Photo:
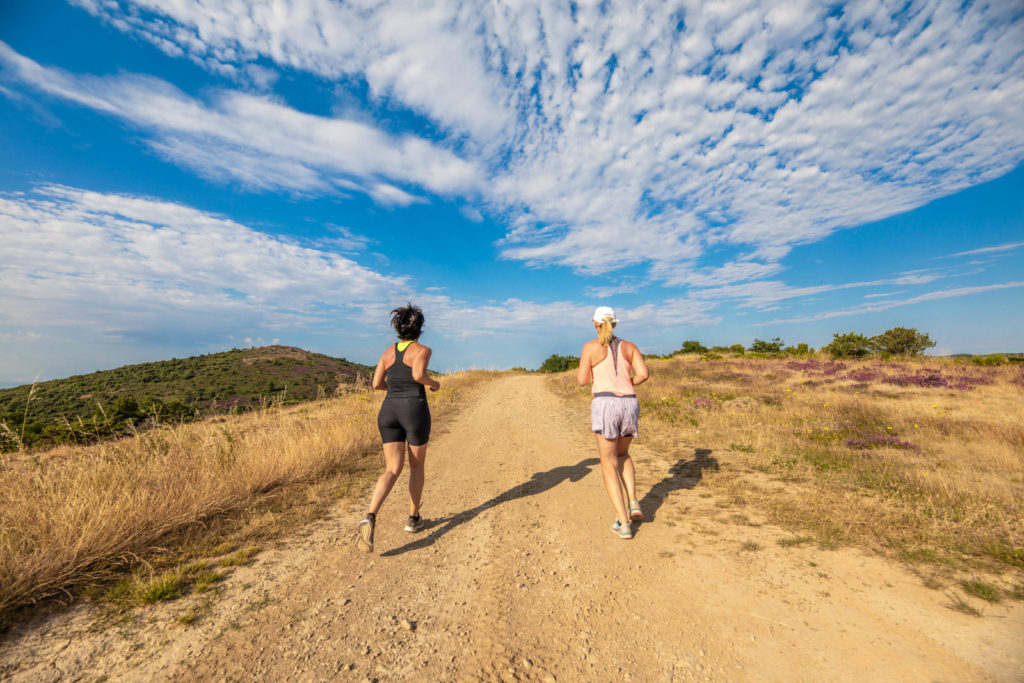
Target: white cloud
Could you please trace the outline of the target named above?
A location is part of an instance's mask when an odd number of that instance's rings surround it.
[[[594,306],[570,301],[536,302],[512,298],[499,302],[483,304],[472,304],[447,297],[426,294],[417,299],[425,311],[429,311],[427,326],[449,337],[464,340],[482,336],[514,338],[520,345],[531,339],[542,343],[557,339],[571,339],[580,343],[593,335],[592,318]],[[660,337],[668,330],[686,326],[718,324],[723,318],[712,314],[718,303],[709,301],[696,301],[683,298],[670,298],[659,302],[624,308],[616,307],[620,330],[628,339],[642,339]]]
[[[424,294],[417,299],[425,310],[431,310],[431,319],[428,324],[452,337],[469,338],[481,335],[510,334],[517,336],[558,333],[580,326],[580,320],[585,325],[591,313],[587,306],[568,301],[542,302],[526,301],[516,298],[510,298],[501,302],[473,304],[443,295]]]
[[[672,284],[704,286],[770,276],[792,246],[818,240],[835,231],[890,216],[1011,171],[1024,159],[1024,62],[1024,20],[1013,4],[870,0],[839,5],[814,2],[768,3],[757,0],[614,3],[462,3],[452,0],[405,3],[338,3],[331,0],[175,0],[78,0],[79,5],[173,54],[184,54],[220,74],[237,75],[260,59],[337,81],[364,81],[374,96],[425,115],[468,160],[465,166],[426,146],[451,177],[439,182],[419,164],[403,176],[398,163],[372,169],[341,169],[371,191],[364,174],[371,171],[432,192],[465,192],[485,167],[492,176],[481,188],[495,211],[510,222],[502,254],[534,264],[556,263],[589,273],[605,273],[627,265],[650,264],[651,276]],[[303,133],[310,143],[286,154],[274,143],[274,162],[265,174],[241,180],[281,185],[292,176],[307,191],[342,187],[323,173],[322,147]],[[247,124],[251,133],[281,122],[318,122],[263,97],[223,95],[208,104],[192,102],[203,116],[212,114]],[[162,152],[209,175],[229,172],[202,157],[203,145],[184,146],[169,132],[157,142]],[[716,264],[707,249],[721,244],[750,246],[744,266]],[[238,153],[238,141],[221,138],[217,153]],[[392,158],[417,158],[386,140]],[[394,202],[414,201],[414,191],[402,188]]]
[[[501,89],[494,81],[486,45],[480,35],[486,29],[477,13],[456,3],[341,3],[330,0],[266,0],[243,3],[226,0],[169,3],[163,0],[99,3],[94,0],[72,0],[95,15],[113,20],[119,29],[140,35],[173,57],[184,54],[218,74],[248,80],[244,69],[260,58],[269,59],[281,67],[303,70],[334,81],[350,76],[364,79],[377,97],[394,97],[457,132],[467,131],[481,140],[496,135],[513,120]]]
[[[148,143],[156,152],[209,178],[237,181],[254,189],[311,192],[355,191],[366,193],[384,205],[407,205],[421,199],[393,184],[400,183],[443,195],[472,192],[480,179],[473,165],[431,142],[409,135],[395,136],[358,121],[316,116],[299,112],[269,97],[228,91],[214,92],[207,102],[192,98],[165,81],[147,76],[127,75],[104,77],[77,76],[43,66],[15,52],[0,40],[0,64],[6,65],[19,79],[47,93],[116,116],[155,135]]]
[[[771,320],[754,324],[754,326],[762,326],[810,322],[838,317],[842,317],[872,313],[925,302],[978,294],[987,292],[1020,287],[1024,286],[1024,282],[1012,282],[989,285],[961,287],[931,292],[907,299],[879,302],[866,303],[844,309],[819,313],[814,315],[784,319]]]
[[[113,336],[176,334],[183,331],[221,331],[251,325],[267,328],[300,328],[318,325],[339,312],[357,316],[362,305],[389,297],[392,290],[409,288],[406,278],[381,275],[329,250],[314,249],[262,233],[230,220],[178,204],[138,197],[98,193],[51,185],[30,196],[18,195],[0,197],[0,237],[6,249],[0,269],[0,305],[6,325],[31,329],[65,325]]]
[[[589,287],[586,291],[587,296],[597,299],[605,299],[622,294],[629,294],[637,292],[642,284],[634,282],[635,283],[626,283],[604,286]]]
[[[1010,251],[1024,246],[1024,241],[994,246],[959,252],[950,255],[950,257],[954,257],[970,255],[989,254]],[[970,262],[974,263],[978,262]]]
[[[262,344],[280,330],[293,337],[300,332],[334,331],[340,326],[352,333],[383,328],[392,308],[412,299],[427,312],[430,333],[456,341],[500,334],[503,339],[570,338],[588,334],[593,305],[566,300],[543,302],[516,298],[482,303],[449,296],[436,287],[420,289],[409,278],[384,275],[339,254],[330,240],[308,246],[260,232],[229,219],[180,204],[144,197],[101,193],[63,186],[47,186],[28,194],[0,195],[0,239],[6,247],[0,269],[0,321],[5,329],[0,339],[23,345],[45,337],[45,330],[74,330],[78,339],[99,345],[99,340],[179,338],[213,340],[237,338],[247,345]],[[707,314],[715,303],[674,300],[619,311],[620,318],[634,331],[659,330],[672,324],[717,322]],[[365,242],[342,228],[334,228],[345,249],[365,247]]]
[[[722,300],[726,299],[741,300],[740,305],[744,307],[756,307],[762,310],[767,306],[783,300],[812,296],[823,293],[841,290],[883,286],[917,285],[930,283],[941,277],[933,274],[910,274],[893,278],[838,284],[823,284],[816,286],[792,287],[780,281],[763,281],[696,290],[689,295],[696,300]]]
[[[45,338],[38,332],[22,330],[15,330],[17,331],[6,333],[0,333],[0,342],[9,343],[22,342],[37,342]]]

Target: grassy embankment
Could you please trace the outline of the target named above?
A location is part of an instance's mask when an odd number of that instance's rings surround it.
[[[368,382],[372,368],[341,359],[286,346],[269,346],[133,365],[0,390],[0,453],[28,448],[47,448],[62,444],[85,445],[108,438],[125,436],[161,422],[191,421],[220,414],[244,412],[270,404],[294,404],[335,394],[349,385]]]
[[[681,462],[693,459],[696,449],[707,449],[719,468],[705,470],[702,483],[725,506],[753,505],[765,512],[772,521],[794,531],[793,544],[815,541],[826,546],[847,543],[876,549],[946,574],[984,570],[1007,574],[1004,593],[1024,598],[1024,371],[1020,366],[981,367],[966,361],[928,359],[886,362],[877,360],[835,362],[824,358],[703,358],[687,355],[651,362],[652,378],[638,390],[641,401],[641,439],[660,453]],[[578,403],[588,400],[587,389],[577,389],[573,372],[551,378],[558,391]]]
[[[20,607],[123,577],[105,596],[128,603],[151,602],[210,587],[233,565],[246,562],[258,544],[320,513],[339,498],[365,495],[381,464],[376,414],[383,392],[352,391],[346,394],[293,407],[266,408],[255,412],[148,430],[130,438],[83,447],[61,447],[42,453],[0,453],[0,628]],[[442,378],[443,390],[431,395],[432,412],[440,420],[457,408],[466,391],[488,373],[467,372]]]

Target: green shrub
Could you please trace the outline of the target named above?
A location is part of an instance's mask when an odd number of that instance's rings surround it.
[[[539,372],[551,373],[564,371],[578,368],[579,364],[579,356],[551,354],[542,364],[538,369]]]
[[[679,353],[704,353],[709,350],[698,341],[690,340],[683,343]]]
[[[859,333],[853,332],[843,334],[834,333],[832,342],[822,349],[827,352],[834,358],[862,357],[870,353],[874,348],[871,340]]]
[[[755,338],[749,349],[749,351],[756,353],[767,353],[765,354],[779,353],[782,351],[784,344],[780,338],[777,337],[770,341],[766,341]]]
[[[984,366],[991,366],[1004,365],[1009,362],[1004,354],[989,354],[991,355],[973,356],[970,361],[974,364]]]
[[[936,342],[932,341],[927,334],[920,333],[914,328],[895,327],[881,334],[871,338],[871,343],[876,350],[887,352],[894,355],[913,356],[922,354],[924,350],[935,346]]]

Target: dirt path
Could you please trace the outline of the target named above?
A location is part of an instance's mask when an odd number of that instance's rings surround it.
[[[640,442],[633,447],[646,522],[632,541],[621,541],[606,529],[612,518],[586,419],[548,392],[541,376],[504,376],[479,388],[458,417],[433,439],[423,511],[429,526],[417,536],[402,531],[406,513],[405,474],[378,516],[377,549],[372,556],[354,550],[354,529],[365,503],[341,510],[234,572],[201,620],[186,628],[175,620],[201,598],[194,596],[138,612],[136,623],[98,632],[90,630],[95,614],[89,605],[20,628],[0,643],[0,673],[18,680],[251,680],[786,680],[1024,680],[1024,612],[1019,603],[990,606],[980,619],[944,607],[948,600],[902,568],[857,551],[778,546],[784,531],[756,523],[750,510],[723,510],[699,485],[703,472],[728,455],[683,448],[676,454],[651,453]],[[715,521],[731,513],[746,520],[740,524]]]

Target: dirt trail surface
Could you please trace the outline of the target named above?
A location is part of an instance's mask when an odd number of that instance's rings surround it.
[[[18,680],[371,680],[780,680],[1024,680],[1024,612],[1019,603],[990,606],[980,619],[947,608],[948,598],[899,566],[857,551],[778,546],[777,538],[793,535],[775,527],[712,521],[723,512],[701,486],[702,475],[729,457],[682,444],[678,453],[653,453],[640,442],[632,446],[646,521],[631,542],[619,539],[607,529],[613,517],[603,486],[587,415],[557,399],[539,376],[503,376],[476,389],[458,416],[436,431],[427,463],[426,530],[414,535],[403,531],[407,510],[406,473],[379,514],[374,554],[356,551],[354,531],[366,501],[344,507],[233,572],[200,620],[186,627],[176,620],[202,599],[196,595],[135,612],[131,623],[96,630],[94,606],[86,605],[20,626],[0,643],[0,675]]]

